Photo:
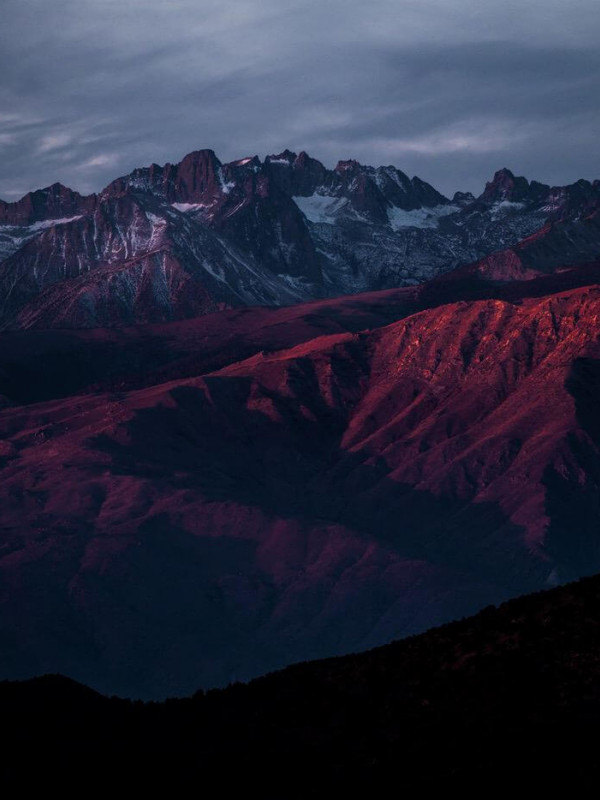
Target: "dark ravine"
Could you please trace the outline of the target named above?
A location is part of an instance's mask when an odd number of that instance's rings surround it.
[[[161,704],[144,704],[104,697],[60,676],[47,676],[23,683],[0,683],[0,700],[7,739],[0,769],[5,779],[17,777],[23,786],[42,777],[46,785],[97,775],[98,782],[127,781],[146,787],[167,779],[171,786],[218,783],[224,793],[242,788],[269,797],[330,797],[334,791],[352,797],[382,791],[394,781],[405,791],[477,787],[493,779],[495,786],[584,791],[596,782],[600,773],[596,749],[598,716],[600,712],[600,578],[594,578],[485,609],[475,616],[366,653],[294,666],[256,681]],[[33,762],[39,767],[34,777],[22,767]]]
[[[287,305],[318,298],[415,285],[469,264],[470,276],[490,280],[525,279],[566,266],[575,266],[597,258],[600,235],[597,223],[600,183],[581,181],[566,187],[550,187],[500,169],[478,198],[459,192],[451,201],[416,176],[412,179],[393,166],[372,168],[347,159],[328,169],[305,153],[284,152],[261,160],[254,156],[223,164],[210,149],[189,153],[179,164],[141,168],[112,182],[100,194],[84,197],[58,184],[29,194],[16,203],[0,203],[0,328],[39,329],[112,327],[189,318],[221,309],[251,305]]]

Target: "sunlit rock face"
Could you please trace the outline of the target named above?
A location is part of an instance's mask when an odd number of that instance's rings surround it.
[[[1,677],[62,672],[110,693],[150,697],[181,694],[266,672],[289,662],[365,649],[461,616],[498,600],[599,570],[597,476],[600,472],[600,437],[597,425],[600,297],[597,284],[543,294],[539,289],[559,276],[490,287],[487,299],[434,303],[419,312],[429,293],[408,288],[281,309],[232,310],[181,322],[126,329],[3,333],[0,420],[0,605]],[[460,284],[446,281],[435,290],[450,293]]]

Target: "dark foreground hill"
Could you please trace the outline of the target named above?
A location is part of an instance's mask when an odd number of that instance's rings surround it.
[[[47,676],[22,683],[0,683],[0,704],[7,743],[3,749],[2,776],[17,776],[23,784],[32,774],[43,779],[47,788],[68,787],[79,777],[145,786],[167,778],[173,788],[182,783],[189,791],[217,785],[221,796],[228,797],[237,788],[266,797],[381,797],[421,789],[513,786],[541,790],[567,783],[572,796],[599,775],[597,744],[600,715],[600,576],[486,609],[475,616],[366,653],[295,666],[244,685],[240,684],[179,700],[147,704],[107,698],[60,676]],[[36,766],[24,773],[23,763]]]

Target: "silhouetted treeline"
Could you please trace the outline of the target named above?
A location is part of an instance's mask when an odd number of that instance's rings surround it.
[[[4,775],[28,781],[24,764],[43,765],[43,778],[56,786],[77,775],[92,781],[125,777],[140,786],[167,779],[188,787],[218,785],[224,798],[237,787],[261,791],[262,796],[283,798],[333,796],[334,788],[351,796],[384,797],[383,788],[391,781],[398,791],[472,785],[491,788],[502,785],[549,787],[566,781],[574,791],[599,774],[598,733],[600,718],[600,576],[481,611],[478,615],[366,653],[299,665],[251,682],[161,703],[147,703],[104,697],[61,676],[47,676],[26,682],[0,684],[1,722],[7,738],[2,761]]]

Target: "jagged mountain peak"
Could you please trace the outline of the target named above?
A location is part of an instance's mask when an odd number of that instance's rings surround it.
[[[296,164],[300,165],[315,164],[319,165],[325,169],[324,165],[319,161],[308,154],[306,151],[302,150],[298,155],[295,161]]]
[[[202,148],[197,150],[192,151],[185,155],[181,162],[188,160],[199,161],[207,160],[216,161],[217,163],[221,163],[216,154],[215,151],[209,148]]]
[[[478,199],[488,204],[503,203],[524,204],[528,206],[538,205],[560,217],[572,211],[574,207],[592,199],[596,192],[592,184],[588,181],[581,179],[574,183],[566,186],[553,186],[534,180],[530,181],[522,176],[517,176],[506,167],[497,171],[491,181],[487,183],[484,192]]]
[[[285,150],[278,154],[267,155],[265,159],[265,163],[274,164],[290,165],[296,161],[298,157],[296,153],[286,148]]]
[[[72,194],[80,194],[59,182],[55,182],[48,186],[38,190],[35,190],[29,194],[39,194],[56,196],[58,195],[67,193]]]
[[[17,200],[12,202],[0,200],[0,202],[4,203],[7,205],[14,205],[22,202],[28,198],[55,197],[68,195],[82,197],[83,195],[58,181],[47,186],[32,190],[26,193],[20,198]]]
[[[495,172],[493,180],[496,181],[505,179],[511,180],[515,180],[515,175],[510,169],[506,167],[502,167]]]
[[[210,149],[203,149],[201,150],[193,151],[184,157],[178,166],[180,172],[184,172],[187,169],[191,169],[200,170],[206,173],[210,172],[213,173],[223,165],[214,151]]]
[[[475,202],[475,196],[470,192],[466,192],[458,191],[453,195],[452,202],[453,204],[461,206],[466,206],[471,204]]]
[[[363,165],[360,164],[360,162],[354,159],[349,159],[347,160],[339,160],[336,165],[334,169],[335,172],[342,173],[350,171],[355,171],[361,169]]]
[[[495,172],[492,180],[487,183],[481,198],[485,202],[495,202],[510,201],[520,199],[527,194],[529,187],[529,181],[523,177],[516,177],[512,171],[505,167]]]
[[[0,225],[25,226],[50,219],[67,218],[82,213],[87,213],[95,206],[96,196],[92,195],[85,196],[59,182],[55,182],[49,186],[26,193],[22,198],[13,202],[7,202],[0,200]]]

